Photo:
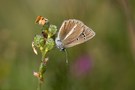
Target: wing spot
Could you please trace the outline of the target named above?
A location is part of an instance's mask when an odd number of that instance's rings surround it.
[[[86,34],[84,32],[82,33],[81,34],[84,39],[86,39]]]

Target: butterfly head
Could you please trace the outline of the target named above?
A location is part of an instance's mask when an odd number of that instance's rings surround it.
[[[55,40],[55,41],[57,48],[58,48],[62,51],[66,50],[65,49],[63,44],[61,40],[57,37]]]

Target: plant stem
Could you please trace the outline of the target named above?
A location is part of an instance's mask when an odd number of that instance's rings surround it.
[[[44,53],[43,51],[42,54],[42,61],[44,61],[46,54],[48,50],[45,49]]]
[[[41,90],[41,82],[39,78],[38,83],[38,85],[37,90]]]

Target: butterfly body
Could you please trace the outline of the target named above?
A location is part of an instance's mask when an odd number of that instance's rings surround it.
[[[57,49],[58,47],[62,52],[65,48],[60,39],[58,38],[56,38],[55,41],[57,45]]]
[[[64,50],[66,48],[72,47],[79,44],[83,43],[87,41],[95,36],[95,32],[84,24],[84,23],[78,20],[74,19],[68,19],[70,20],[65,20],[61,26],[58,33],[57,38],[56,37],[55,42],[57,46],[60,50]]]

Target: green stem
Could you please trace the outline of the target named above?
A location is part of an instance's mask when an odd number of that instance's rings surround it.
[[[44,64],[43,66],[46,54],[48,51],[48,49],[44,49],[46,50],[42,51],[42,60],[40,61],[42,61],[40,65],[39,71],[40,75],[40,77],[38,81],[38,86],[37,90],[41,90],[41,83],[42,85],[41,80],[44,73]]]
[[[45,51],[42,52],[42,60],[43,62],[48,51],[46,48]]]
[[[37,90],[41,90],[41,82],[39,78],[38,83],[38,85]]]

